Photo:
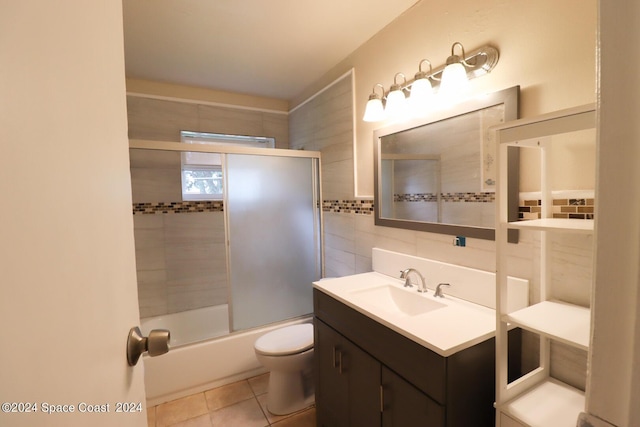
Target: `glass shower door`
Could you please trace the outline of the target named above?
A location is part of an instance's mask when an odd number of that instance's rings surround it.
[[[229,239],[229,258],[228,256],[231,301],[231,328],[235,331],[263,325],[312,313],[312,282],[321,278],[320,241],[320,208],[318,196],[318,160],[313,158],[226,154],[226,196],[225,207]]]

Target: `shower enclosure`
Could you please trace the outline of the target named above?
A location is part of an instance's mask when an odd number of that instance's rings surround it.
[[[134,224],[140,312],[143,332],[155,328],[171,329],[173,346],[200,341],[307,315],[312,312],[312,282],[321,278],[321,206],[320,201],[319,152],[144,141],[131,141],[130,150]]]

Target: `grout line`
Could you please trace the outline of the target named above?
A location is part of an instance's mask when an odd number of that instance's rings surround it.
[[[304,413],[313,409],[315,405],[309,407],[288,415],[282,416],[274,416],[275,418],[272,423],[267,412],[266,404],[263,408],[258,398],[267,394],[267,393],[256,394],[256,390],[251,385],[248,379],[244,379],[251,390],[253,397],[247,398],[226,406],[212,410],[210,409],[205,395],[206,391],[199,393],[195,393],[191,396],[202,394],[207,404],[208,415],[210,416],[215,412],[222,410],[232,405],[243,402],[249,401],[253,399],[259,407],[261,412],[263,415],[265,423],[265,427],[272,427],[287,419]],[[148,427],[158,427],[157,412],[157,407],[160,405],[156,405],[146,409],[149,412],[154,411],[154,424]],[[193,417],[189,419],[196,418]],[[184,422],[189,420],[184,420]]]

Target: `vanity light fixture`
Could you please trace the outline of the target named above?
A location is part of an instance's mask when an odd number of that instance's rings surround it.
[[[390,90],[387,96],[387,102],[385,112],[387,118],[400,118],[405,115],[407,108],[407,102],[404,88],[407,84],[406,77],[403,73],[397,73],[394,77],[394,84],[390,86]],[[404,80],[404,86],[398,83],[397,79],[400,75]]]
[[[452,46],[451,51],[451,55],[447,58],[445,67],[442,73],[441,81],[439,90],[439,94],[444,97],[446,96],[448,100],[459,97],[469,86],[468,81],[466,67],[464,48],[460,42],[455,42]],[[462,53],[462,57],[456,55],[454,51],[456,46],[460,46]]]
[[[367,103],[363,120],[367,122],[375,122],[384,120],[385,116],[383,103],[382,99],[384,96],[384,87],[380,84],[374,85],[372,93],[369,95],[369,99]],[[376,87],[380,87],[382,90],[382,97],[376,93]]]
[[[427,109],[433,94],[433,88],[439,86],[438,96],[448,102],[452,100],[462,92],[469,79],[479,77],[488,73],[496,66],[499,58],[499,51],[492,46],[486,45],[467,54],[461,42],[455,42],[451,48],[451,54],[443,66],[433,69],[430,61],[423,59],[419,64],[419,70],[415,75],[414,79],[407,81],[403,73],[397,73],[394,77],[394,83],[386,94],[382,84],[376,84],[367,104],[363,121],[374,122],[390,118],[399,118],[406,115],[409,105],[413,112]],[[422,71],[422,66],[425,62],[429,63],[429,72]],[[399,75],[405,79],[403,85],[396,82]],[[382,88],[382,96],[378,95],[375,90],[378,86]],[[462,56],[455,54],[456,47],[460,48]],[[406,97],[407,92],[410,96],[408,104]]]
[[[429,76],[433,74],[432,63],[426,59],[423,59],[419,64],[419,70],[415,75],[413,84],[411,85],[410,102],[411,107],[417,110],[424,110],[429,107],[430,102],[432,101],[433,89]],[[429,73],[422,70],[422,64],[426,62],[429,64]]]

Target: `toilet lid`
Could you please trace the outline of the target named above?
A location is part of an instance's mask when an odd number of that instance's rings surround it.
[[[313,347],[313,324],[298,324],[277,329],[266,334],[257,339],[254,346],[256,351],[264,355],[286,355],[300,353]]]

